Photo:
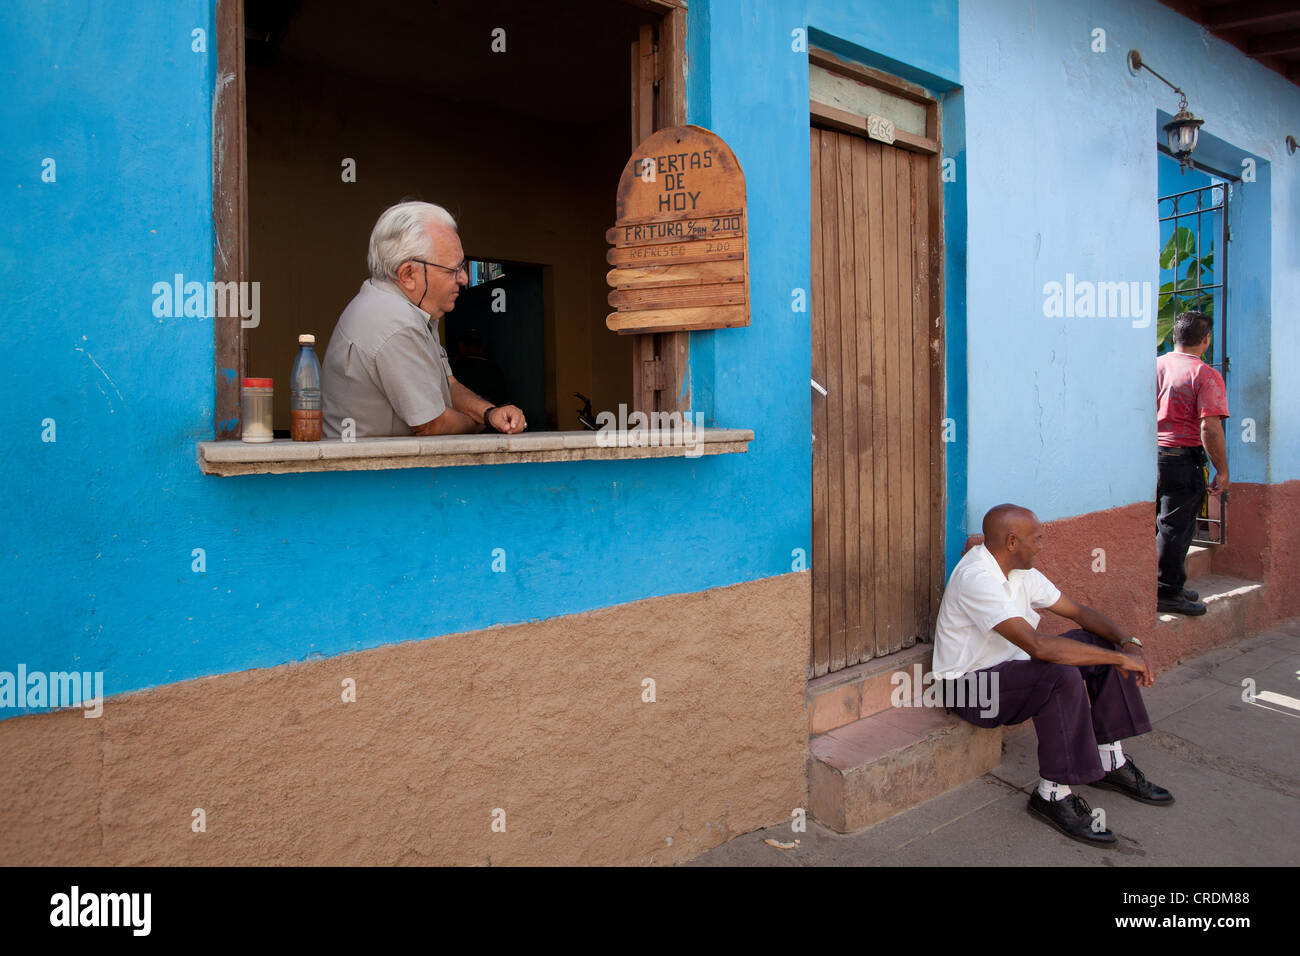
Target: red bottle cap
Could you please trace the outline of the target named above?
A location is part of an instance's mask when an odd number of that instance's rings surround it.
[[[244,388],[269,388],[273,387],[273,379],[269,378],[243,378],[242,383]]]

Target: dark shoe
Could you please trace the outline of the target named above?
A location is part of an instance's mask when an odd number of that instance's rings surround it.
[[[1201,602],[1187,599],[1183,594],[1176,597],[1158,597],[1157,608],[1159,612],[1174,613],[1190,616],[1204,615],[1207,611],[1207,605]]]
[[[1036,790],[1031,794],[1027,809],[1030,814],[1037,817],[1067,836],[1080,842],[1102,846],[1115,844],[1118,840],[1110,829],[1093,830],[1092,810],[1084,799],[1074,792],[1057,801],[1046,801]]]
[[[1144,803],[1161,806],[1168,806],[1174,802],[1174,797],[1169,791],[1148,781],[1131,757],[1126,757],[1126,762],[1120,768],[1107,772],[1101,780],[1094,782],[1092,786],[1122,793]]]
[[[1193,589],[1184,588],[1182,591],[1182,596],[1186,599],[1193,602],[1199,601],[1199,593]]]

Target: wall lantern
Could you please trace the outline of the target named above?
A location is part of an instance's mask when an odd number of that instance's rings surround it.
[[[1288,150],[1290,154],[1294,155],[1300,146],[1297,142],[1295,135],[1287,135],[1285,142]]]
[[[1199,130],[1204,121],[1194,116],[1187,108],[1187,102],[1185,93],[1143,62],[1139,50],[1133,49],[1128,52],[1128,65],[1131,73],[1136,76],[1139,70],[1146,69],[1181,96],[1179,110],[1171,122],[1163,127],[1167,140],[1168,150],[1179,163],[1181,172],[1185,173],[1192,165],[1191,155],[1197,146]]]

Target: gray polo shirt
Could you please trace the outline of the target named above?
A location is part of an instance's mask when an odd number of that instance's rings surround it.
[[[356,421],[356,438],[412,435],[411,428],[439,417],[451,404],[448,360],[429,314],[415,306],[393,283],[368,279],[340,316],[330,340],[322,368],[324,436],[340,438],[344,418]]]

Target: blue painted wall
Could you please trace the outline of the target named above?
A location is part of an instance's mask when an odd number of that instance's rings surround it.
[[[3,476],[11,535],[4,556],[9,584],[0,600],[0,670],[103,671],[107,693],[506,623],[533,620],[666,594],[694,591],[790,572],[794,548],[809,548],[810,447],[808,317],[790,312],[791,289],[808,284],[807,57],[790,51],[791,29],[814,22],[853,40],[956,76],[955,7],[940,3],[941,17],[913,16],[900,32],[884,16],[888,3],[863,4],[861,23],[820,3],[788,9],[727,3],[693,4],[689,104],[733,143],[749,177],[754,318],[748,329],[696,337],[691,387],[712,423],[753,427],[757,436],[747,456],[277,476],[205,477],[195,465],[195,443],[211,437],[213,332],[210,319],[154,317],[152,285],[178,274],[205,282],[212,274],[210,122],[215,66],[212,0],[103,9],[87,0],[22,1],[0,31],[6,116],[0,135],[6,177],[3,258],[14,369],[5,402],[10,431]],[[45,156],[56,161],[56,182],[40,181]],[[193,29],[206,29],[206,52],[191,51]],[[505,552],[507,573],[491,571],[495,548]],[[205,551],[206,572],[192,571],[194,548]],[[40,440],[45,419],[55,420],[55,442]]]
[[[811,244],[808,41],[849,59],[902,75],[944,98],[945,142],[960,158],[962,138],[960,98],[957,85],[956,2],[900,4],[878,0],[838,3],[826,0],[756,3],[745,0],[715,0],[691,6],[692,45],[689,120],[712,128],[731,145],[746,172],[750,220],[752,324],[746,329],[692,334],[691,367],[696,401],[707,400],[719,423],[742,420],[758,394],[773,395],[785,414],[769,425],[787,456],[798,465],[797,483],[785,489],[809,502],[811,458],[811,344],[809,314],[792,312],[792,290],[810,288]],[[964,379],[963,325],[964,187],[960,182],[945,187],[946,293],[948,319],[949,399],[947,414],[958,422],[958,436],[965,434],[963,395],[950,387]],[[964,540],[964,438],[948,448],[949,494],[948,551],[954,563]],[[755,356],[769,356],[780,361],[775,370],[763,358],[755,366]]]
[[[1229,464],[1233,481],[1278,482],[1300,478],[1300,430],[1294,418],[1300,402],[1295,375],[1287,360],[1300,346],[1300,331],[1293,318],[1292,298],[1278,297],[1300,293],[1300,247],[1295,244],[1295,233],[1300,231],[1300,210],[1294,202],[1300,187],[1292,162],[1289,176],[1291,196],[1279,195],[1273,173],[1276,165],[1261,160],[1256,168],[1256,182],[1233,184],[1229,209],[1230,255],[1228,266],[1227,342],[1231,368],[1227,379],[1230,417],[1227,434],[1232,443]],[[1273,213],[1289,201],[1293,209],[1277,220]],[[1281,258],[1288,253],[1293,257],[1289,264]]]
[[[942,129],[944,154],[951,163],[951,173],[943,183],[944,221],[945,316],[946,320],[945,354],[946,418],[951,420],[953,441],[946,444],[945,464],[947,491],[944,516],[946,533],[946,566],[948,573],[960,559],[967,537],[981,528],[982,513],[972,522],[967,519],[969,486],[969,412],[967,363],[968,359],[967,254],[969,239],[967,186],[969,179],[966,157],[966,136],[964,91],[959,89],[945,96]]]
[[[1150,279],[1156,247],[1154,118],[1168,96],[1122,66],[1129,45],[1171,70],[1199,50],[1206,68],[1180,78],[1210,132],[1272,165],[1255,196],[1272,215],[1263,250],[1272,267],[1256,301],[1290,303],[1300,298],[1300,189],[1281,137],[1300,126],[1297,90],[1154,3],[1069,5],[930,3],[702,0],[690,6],[688,117],[721,133],[743,163],[749,185],[752,321],[748,328],[692,335],[691,395],[712,424],[752,427],[757,436],[747,456],[216,479],[199,475],[193,445],[212,434],[212,322],[152,316],[153,282],[211,276],[210,122],[214,67],[211,0],[102,9],[88,0],[19,0],[0,30],[4,241],[0,245],[12,358],[4,464],[7,587],[0,599],[0,670],[103,670],[108,693],[751,580],[790,571],[792,549],[810,546],[810,341],[807,315],[791,312],[791,292],[810,283],[807,57],[791,49],[792,30],[805,28],[843,54],[906,75],[945,97],[945,148],[956,161],[958,181],[945,186],[949,408],[959,439],[949,450],[949,565],[971,518],[996,500],[1022,499],[1050,519],[1147,499],[1155,464],[1131,452],[1154,441],[1149,330],[1112,322],[1076,328],[1042,317],[1042,283],[1070,272],[1091,279]],[[1272,333],[1271,420],[1267,460],[1272,480],[1300,477],[1300,428],[1276,410],[1300,407],[1300,380],[1275,370],[1299,342],[1278,311],[1257,313]],[[1090,29],[1110,30],[1108,54],[1088,52]],[[193,28],[208,30],[208,52],[190,52]],[[41,182],[43,158],[56,159],[57,182]],[[206,549],[206,574],[190,570],[194,548]],[[44,419],[56,420],[57,442],[40,441]],[[490,571],[496,548],[506,552],[507,573]]]
[[[1296,324],[1283,323],[1269,304],[1294,302],[1300,291],[1300,164],[1284,152],[1285,133],[1300,127],[1300,89],[1158,3],[1103,0],[1080,5],[1002,0],[961,5],[960,14],[961,79],[964,87],[969,230],[967,321],[970,418],[968,518],[974,520],[996,501],[1019,500],[1051,520],[1150,499],[1154,489],[1155,459],[1142,451],[1155,443],[1150,328],[1134,328],[1128,318],[1056,319],[1043,317],[1043,285],[1072,275],[1092,281],[1152,281],[1159,242],[1156,214],[1158,112],[1177,110],[1177,97],[1151,75],[1131,76],[1124,61],[1130,47],[1186,91],[1192,111],[1204,119],[1205,155],[1239,170],[1242,157],[1258,158],[1257,182],[1243,184],[1233,200],[1247,219],[1249,237],[1234,230],[1232,312],[1234,417],[1255,406],[1274,412],[1257,445],[1234,448],[1233,478],[1242,482],[1300,478],[1300,425],[1277,412],[1300,406],[1300,384],[1292,374],[1279,375],[1279,359],[1300,346]],[[1106,52],[1092,52],[1093,29],[1106,30]]]

